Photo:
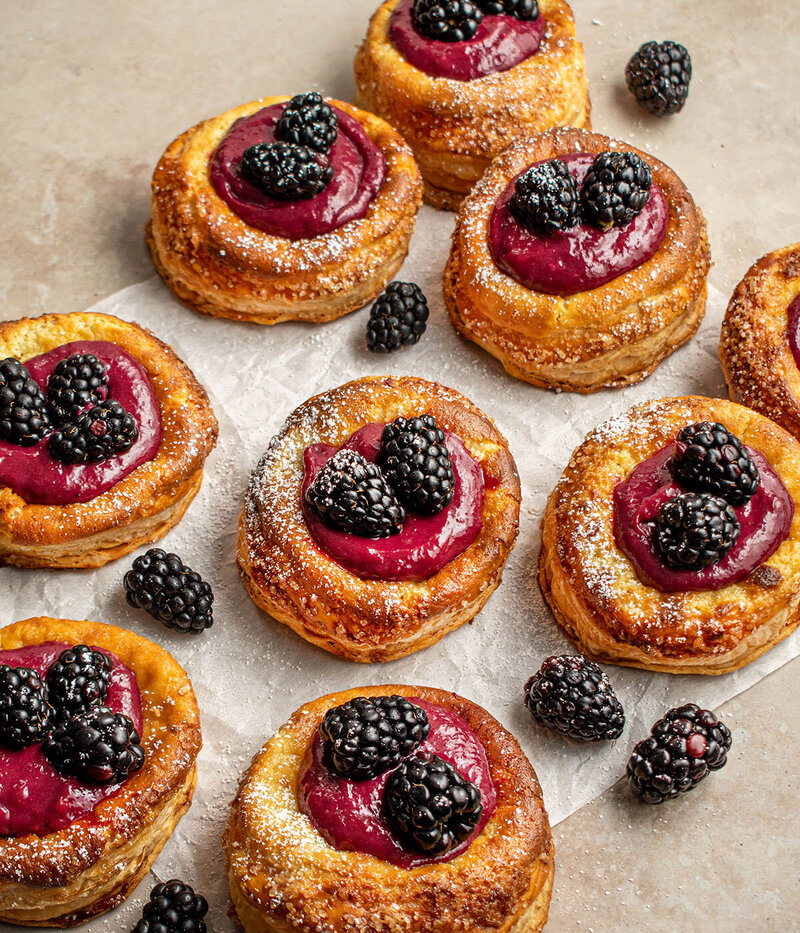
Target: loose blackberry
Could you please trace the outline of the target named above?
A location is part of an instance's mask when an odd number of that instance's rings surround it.
[[[69,464],[101,462],[130,449],[140,435],[134,417],[116,400],[108,399],[77,415],[74,421],[64,424],[49,437],[49,452],[54,459]]]
[[[478,6],[485,15],[498,15],[502,14],[511,15],[520,20],[527,21],[535,21],[539,16],[540,12],[537,0],[476,0]]]
[[[197,634],[211,627],[213,623],[213,593],[210,585],[202,579],[201,575],[185,564],[178,555],[166,552],[158,548],[151,548],[143,555],[137,557],[123,579],[127,603],[134,608],[143,609],[167,627],[181,633]]]
[[[414,754],[404,760],[388,778],[384,793],[384,803],[388,820],[405,842],[430,855],[444,854],[469,837],[479,822],[483,811],[479,788],[465,778],[450,764],[435,754],[425,752]]]
[[[337,137],[338,117],[334,109],[324,101],[320,94],[315,92],[293,96],[283,111],[279,122],[277,135],[285,142],[305,146],[319,153],[327,153]]]
[[[241,159],[241,175],[266,194],[281,200],[298,200],[311,198],[325,189],[333,177],[333,168],[326,156],[305,146],[280,141],[272,143],[258,143],[246,149]]]
[[[667,565],[680,570],[700,570],[721,560],[735,544],[740,532],[740,524],[732,506],[722,498],[705,493],[684,493],[670,499],[662,504],[656,516],[654,537],[657,549]]]
[[[140,745],[140,737],[131,719],[123,713],[115,713],[103,706],[96,706],[56,726],[42,744],[42,751],[53,767],[60,773],[94,781],[100,784],[118,783],[140,769],[144,762],[144,753]]]
[[[425,330],[429,311],[426,298],[417,284],[396,281],[389,284],[371,307],[366,332],[366,341],[368,349],[376,353],[389,353],[408,345],[416,344]]]
[[[627,774],[633,794],[650,804],[658,804],[692,789],[712,771],[721,769],[726,763],[732,739],[729,729],[713,713],[694,704],[688,704],[671,710],[651,728],[651,736],[636,745],[627,766]]]
[[[405,518],[405,513],[377,464],[371,463],[355,451],[345,449],[339,451],[323,466],[306,492],[306,500],[322,518],[330,524],[352,534],[372,538],[383,538],[400,532]]]
[[[603,230],[628,224],[643,208],[647,202],[652,182],[652,173],[648,164],[639,156],[632,152],[605,151],[595,157],[591,168],[585,178],[581,190],[581,206],[583,220]]]
[[[151,890],[149,902],[143,907],[142,916],[134,928],[133,933],[207,933],[207,926],[204,920],[208,910],[208,903],[202,895],[196,894],[191,886],[176,879],[158,884]]]
[[[0,361],[0,439],[16,445],[27,447],[33,446],[41,440],[48,427],[48,420],[45,397],[40,387],[31,377],[26,367],[15,358],[7,358]]]
[[[74,420],[80,412],[91,403],[96,404],[104,400],[106,388],[109,382],[105,365],[92,354],[73,354],[57,363],[48,381],[47,396],[48,413],[52,422],[59,424]]]
[[[428,414],[408,419],[400,416],[383,428],[379,461],[383,468],[386,479],[404,505],[410,510],[427,514],[437,514],[451,502],[454,494],[455,478],[451,460],[446,446],[444,433],[438,426],[434,417]]]
[[[474,37],[484,15],[477,5],[469,0],[414,0],[412,11],[413,22],[417,30],[425,37],[448,42],[465,41]]]
[[[46,675],[46,679],[49,701],[58,720],[64,721],[93,707],[103,705],[108,693],[111,676],[112,663],[108,655],[84,645],[78,645],[62,652],[50,666]]]
[[[7,665],[0,665],[0,745],[10,748],[18,749],[43,740],[49,725],[50,713],[44,685],[38,674],[29,668],[21,667],[12,668]]]
[[[430,728],[426,711],[402,697],[393,695],[368,698],[358,697],[327,711],[318,729],[324,741],[330,763],[338,774],[354,780],[371,779],[397,765],[401,758],[414,750],[427,738]]]
[[[691,490],[710,493],[722,497],[735,506],[743,504],[757,492],[760,484],[760,475],[757,466],[739,439],[719,423],[700,422],[686,426],[678,433],[671,463],[672,471],[676,480]]]
[[[515,191],[510,203],[511,210],[522,225],[534,231],[550,232],[572,228],[580,222],[580,197],[576,182],[569,172],[567,166],[558,158],[531,167],[518,177],[515,183]]]
[[[691,57],[683,45],[670,41],[660,43],[652,41],[641,46],[627,64],[625,74],[627,86],[642,107],[658,116],[676,113],[682,109],[687,99],[692,72]]]
[[[581,656],[554,656],[546,659],[537,674],[528,681],[525,688],[525,701],[532,718],[541,725],[579,741],[597,741],[617,739],[622,733],[625,723],[624,710],[605,673],[593,662]]]

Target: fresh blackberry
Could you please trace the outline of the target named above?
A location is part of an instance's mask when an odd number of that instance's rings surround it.
[[[376,353],[389,353],[408,345],[416,344],[425,330],[429,311],[426,298],[417,284],[396,281],[389,284],[371,307],[366,332],[366,341],[368,349]]]
[[[427,514],[437,514],[450,503],[454,495],[455,481],[452,463],[446,446],[444,433],[438,426],[434,417],[428,414],[408,419],[400,416],[383,428],[379,461],[382,466],[387,480],[405,506],[410,510]]]
[[[284,109],[279,122],[277,135],[285,142],[305,146],[319,153],[327,153],[337,137],[338,117],[334,109],[316,92],[293,96]]]
[[[722,498],[705,493],[684,493],[669,499],[661,505],[656,516],[654,536],[656,547],[666,564],[675,569],[697,571],[718,562],[727,554],[736,542],[740,532],[740,524],[732,506]]]
[[[683,45],[670,41],[660,43],[652,41],[641,46],[627,64],[625,74],[627,86],[642,107],[658,116],[676,113],[682,109],[687,99],[692,72],[691,56]]]
[[[527,21],[533,21],[537,19],[540,13],[537,0],[476,0],[477,5],[485,15],[498,15],[502,14],[511,15],[520,20]]]
[[[134,928],[133,933],[207,933],[207,926],[204,920],[208,910],[208,903],[202,895],[196,894],[191,886],[176,879],[158,884],[151,890],[149,902],[143,907],[142,916]]]
[[[131,719],[123,713],[115,713],[103,706],[96,706],[56,726],[42,744],[42,750],[51,765],[60,773],[94,781],[100,784],[118,783],[140,769],[144,762],[144,753],[140,745],[140,737]]]
[[[397,765],[402,757],[413,751],[427,738],[430,728],[427,715],[424,710],[402,697],[394,695],[367,698],[358,697],[327,711],[318,729],[325,743],[328,758],[334,770],[343,777],[355,780],[371,779]]]
[[[50,717],[50,711],[47,701],[45,688],[39,675],[29,668],[0,665],[0,744],[9,748],[18,749],[43,740],[48,728]]]
[[[48,381],[47,394],[47,406],[51,421],[58,424],[74,420],[80,412],[90,404],[96,404],[104,400],[106,388],[109,380],[105,365],[92,354],[73,354],[57,363]]]
[[[64,424],[50,436],[49,445],[50,455],[55,459],[66,464],[94,463],[101,462],[130,449],[140,434],[134,418],[117,400],[108,399],[77,415],[74,421]]]
[[[605,151],[596,156],[581,188],[581,205],[583,220],[603,230],[628,224],[643,208],[648,201],[652,180],[652,173],[648,164],[639,156],[632,152]]]
[[[143,555],[137,557],[123,579],[127,603],[134,608],[143,609],[167,627],[181,633],[197,634],[211,627],[213,623],[213,593],[210,585],[202,579],[201,575],[185,564],[178,555],[166,552],[158,548],[151,548]]]
[[[244,178],[268,195],[281,200],[298,200],[311,198],[325,189],[333,177],[333,168],[326,156],[302,145],[280,141],[272,143],[258,143],[246,149],[241,159],[241,173]]]
[[[479,788],[460,774],[453,766],[435,754],[424,752],[408,756],[388,778],[384,793],[384,803],[389,823],[407,843],[431,856],[446,853],[468,838],[480,821],[483,810]]]
[[[732,739],[729,729],[713,713],[694,704],[688,704],[671,710],[651,728],[651,736],[636,745],[627,766],[627,774],[633,794],[648,803],[657,804],[692,789],[712,771],[721,769],[726,763]]]
[[[597,741],[617,739],[622,733],[625,723],[624,710],[605,673],[593,662],[581,656],[552,656],[544,661],[538,673],[529,680],[525,688],[525,701],[532,718],[541,725],[579,741]]]
[[[725,499],[734,506],[742,505],[756,493],[760,484],[760,475],[757,466],[739,439],[719,423],[700,422],[686,426],[678,433],[671,463],[672,471],[676,480],[691,490],[711,493]]]
[[[48,426],[45,397],[40,387],[31,377],[26,367],[16,358],[7,358],[0,361],[0,439],[16,445],[27,447],[33,446],[41,440]]]
[[[474,37],[483,18],[483,14],[480,8],[470,0],[414,0],[412,11],[413,24],[421,34],[428,38],[448,42],[465,41]]]
[[[62,652],[50,666],[46,675],[46,679],[49,701],[57,718],[63,721],[92,707],[103,705],[108,693],[111,676],[112,662],[107,654],[84,645],[78,645]]]
[[[368,462],[364,457],[352,450],[343,449],[334,454],[318,473],[306,493],[306,500],[325,521],[341,530],[364,537],[381,538],[400,533],[406,514],[377,464]]]
[[[558,159],[532,166],[519,176],[515,183],[515,191],[510,203],[511,210],[522,225],[534,231],[550,232],[572,228],[580,222],[580,198],[577,185],[564,162]]]

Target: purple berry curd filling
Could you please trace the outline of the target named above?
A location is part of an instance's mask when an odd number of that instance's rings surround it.
[[[362,537],[333,528],[326,524],[306,502],[305,494],[319,471],[336,451],[343,448],[355,450],[371,462],[376,462],[380,451],[383,424],[374,423],[365,426],[349,437],[340,449],[319,443],[309,446],[304,453],[304,476],[301,493],[302,505],[305,521],[316,543],[327,555],[353,573],[363,578],[396,581],[424,580],[436,573],[465,550],[475,539],[481,530],[484,489],[484,472],[458,437],[445,430],[445,442],[452,462],[455,478],[453,499],[448,506],[436,515],[424,515],[407,512],[402,531],[396,535],[379,539]]]
[[[263,109],[234,123],[210,161],[210,176],[213,187],[222,200],[247,224],[268,234],[293,240],[311,238],[331,232],[347,223],[364,217],[373,199],[383,185],[387,168],[383,153],[365,133],[358,121],[337,108],[338,130],[336,139],[328,154],[334,173],[333,178],[323,191],[311,198],[291,201],[277,199],[259,190],[241,175],[240,166],[243,152],[252,145],[277,141],[276,128],[286,104],[280,103]]]
[[[672,443],[654,454],[635,468],[614,490],[614,528],[617,544],[630,560],[642,582],[665,592],[697,590],[715,590],[742,580],[764,563],[777,549],[789,534],[794,514],[794,502],[781,480],[760,451],[745,447],[759,469],[761,481],[758,491],[748,502],[734,509],[741,526],[740,534],[733,548],[717,563],[697,571],[672,569],[666,565],[656,549],[654,541],[655,517],[661,505],[667,500],[687,490],[673,480],[669,465],[676,444]]]
[[[7,486],[28,503],[58,505],[85,502],[105,492],[125,478],[139,466],[155,457],[161,441],[161,412],[152,385],[144,368],[122,348],[105,341],[79,341],[66,344],[24,362],[30,374],[46,394],[48,378],[58,362],[73,354],[91,353],[106,366],[108,377],[108,397],[116,399],[135,419],[140,435],[129,450],[100,463],[64,464],[51,457],[48,451],[49,434],[33,447],[23,447],[0,440],[0,486]]]
[[[798,294],[788,307],[788,321],[787,334],[790,347],[796,366],[800,369],[800,294]]]
[[[356,781],[341,777],[331,770],[324,761],[324,743],[317,731],[311,744],[310,761],[300,780],[298,796],[300,806],[326,841],[336,849],[355,851],[375,856],[400,867],[409,869],[422,865],[449,861],[466,850],[491,817],[496,807],[496,794],[484,748],[479,738],[461,716],[438,705],[411,697],[412,702],[426,711],[430,725],[429,737],[417,750],[433,752],[451,764],[480,790],[483,809],[481,819],[472,834],[454,849],[442,855],[433,857],[407,848],[387,823],[383,811],[383,790],[392,770],[369,780]]]
[[[648,202],[629,224],[604,231],[588,224],[581,223],[569,230],[540,233],[527,230],[515,217],[509,203],[515,191],[515,176],[498,200],[490,217],[489,242],[493,258],[501,270],[529,289],[548,294],[566,296],[596,288],[641,265],[654,255],[663,241],[669,223],[669,206],[662,192],[655,183],[651,186]],[[594,160],[594,154],[580,152],[559,156],[580,187]]]
[[[89,817],[100,802],[114,795],[122,784],[99,785],[59,774],[45,758],[40,743],[18,750],[13,750],[0,746],[0,836],[18,836],[30,833],[42,835],[61,829],[78,819]],[[140,735],[142,731],[142,711],[140,694],[134,674],[110,652],[97,648],[112,659],[113,667],[105,705],[113,711],[123,713],[131,719]],[[9,650],[0,650],[0,663],[13,667],[24,666],[36,671],[43,679],[50,664],[71,645],[55,642]]]
[[[465,41],[450,42],[427,38],[417,31],[413,23],[412,12],[413,0],[402,0],[393,12],[389,26],[389,39],[398,52],[413,66],[432,77],[468,81],[498,72],[506,71],[532,56],[538,51],[544,35],[547,23],[543,15],[532,21],[523,21],[509,15],[484,15],[474,38]]]

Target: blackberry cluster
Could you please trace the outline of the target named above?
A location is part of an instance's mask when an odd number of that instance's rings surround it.
[[[412,19],[417,30],[427,38],[448,42],[466,41],[474,37],[483,18],[483,13],[477,4],[467,0],[414,0],[412,11]]]
[[[213,623],[213,593],[211,587],[200,575],[184,563],[178,555],[166,552],[158,548],[151,548],[143,555],[137,557],[123,579],[127,603],[134,608],[143,609],[167,627],[181,633],[197,634],[211,627]]]
[[[757,466],[739,439],[719,423],[700,422],[686,426],[678,433],[671,463],[672,472],[676,480],[689,489],[699,492],[707,492],[725,499],[734,506],[742,505],[757,492],[761,480]]]
[[[670,499],[661,505],[657,513],[654,532],[656,548],[668,566],[683,570],[700,570],[721,560],[735,544],[740,532],[740,524],[732,506],[722,498],[705,493],[684,493]]]
[[[409,419],[399,417],[383,428],[379,460],[387,481],[408,509],[426,514],[437,514],[451,502],[454,494],[454,473],[443,431],[438,426],[434,417],[428,414]]]
[[[93,707],[102,705],[108,693],[111,675],[111,661],[108,655],[84,645],[78,645],[62,652],[49,668],[46,675],[46,682],[49,701],[58,720],[64,721]]]
[[[625,74],[627,86],[641,106],[653,114],[661,116],[680,112],[687,99],[692,72],[691,56],[683,45],[670,41],[660,43],[652,41],[641,46],[627,64]]]
[[[369,350],[376,353],[390,353],[403,347],[417,343],[425,330],[429,311],[426,298],[417,284],[396,281],[389,284],[371,307],[366,330],[366,342]]]
[[[632,152],[605,151],[597,155],[581,187],[581,205],[583,220],[604,230],[626,225],[640,212],[647,202],[652,182],[651,169],[641,157]]]
[[[497,15],[504,14],[513,16],[521,21],[534,21],[539,17],[540,12],[537,0],[477,0],[477,4],[485,15]]]
[[[142,916],[134,928],[133,933],[207,933],[207,925],[204,919],[208,911],[208,903],[202,895],[196,894],[192,886],[175,879],[157,885],[151,890],[149,902],[143,907]]]
[[[338,116],[331,106],[325,102],[319,93],[312,92],[293,96],[282,112],[277,131],[278,137],[285,142],[307,147],[319,153],[328,153],[336,138],[338,125]]]
[[[0,361],[0,439],[19,446],[27,447],[36,445],[45,434],[49,426],[49,421],[46,409],[46,400],[40,387],[31,377],[26,367],[16,358],[7,358]]]
[[[0,665],[0,744],[9,748],[18,749],[42,741],[49,726],[50,714],[45,687],[37,673],[29,668],[21,667],[12,668],[6,665]]]
[[[126,452],[138,438],[139,434],[135,419],[119,402],[113,399],[108,399],[79,414],[74,421],[64,424],[50,436],[49,451],[53,458],[66,464],[95,463],[104,461],[115,455]]]
[[[522,225],[530,229],[550,232],[572,228],[580,222],[580,199],[577,184],[564,162],[558,159],[532,166],[518,177],[515,183],[515,191],[510,203],[511,210]]]
[[[242,176],[260,190],[268,195],[281,200],[297,200],[310,198],[324,190],[333,177],[333,169],[326,155],[315,152],[306,146],[288,142],[279,141],[272,143],[259,143],[247,148],[243,154],[240,166]]]
[[[96,404],[103,401],[106,388],[109,380],[105,365],[92,354],[73,354],[57,363],[48,381],[47,394],[48,413],[52,422],[59,424],[74,420],[89,404]]]

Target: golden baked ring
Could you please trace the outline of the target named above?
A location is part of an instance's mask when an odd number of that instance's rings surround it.
[[[471,933],[538,933],[546,923],[553,879],[553,844],[536,774],[515,739],[481,707],[455,694],[428,687],[390,685],[355,689],[322,697],[301,707],[256,755],[238,790],[224,839],[233,912],[246,933],[290,933],[294,930],[324,930],[334,933],[384,933],[389,930],[416,933],[463,931]],[[450,861],[404,869],[368,854],[331,848],[299,807],[296,792],[309,745],[326,711],[355,697],[389,694],[419,698],[456,712],[476,732],[485,749],[497,797],[497,809],[467,850]]]
[[[500,582],[505,561],[516,540],[520,498],[519,478],[505,439],[487,416],[457,391],[414,377],[369,377],[332,389],[305,402],[289,417],[252,474],[240,519],[237,555],[243,582],[254,601],[274,618],[294,629],[301,637],[347,659],[366,662],[391,660],[428,646],[478,614]],[[432,413],[440,426],[456,434],[482,468],[486,480],[481,529],[473,543],[435,575],[419,582],[392,582],[358,577],[327,556],[314,542],[300,509],[304,449],[315,442],[338,446],[363,425],[424,413]]]
[[[197,702],[188,676],[167,651],[130,631],[95,622],[36,617],[0,629],[0,651],[53,641],[94,646],[111,652],[135,674],[142,699],[144,766],[124,782],[118,792],[99,803],[90,818],[78,819],[62,829],[40,836],[0,837],[0,921],[29,926],[73,927],[109,910],[125,900],[147,872],[184,813],[189,809],[196,782],[195,760],[202,744]]]
[[[513,144],[499,156],[460,208],[444,279],[444,299],[453,325],[463,335],[495,356],[512,376],[540,387],[585,392],[631,384],[649,375],[662,360],[695,333],[704,314],[710,254],[705,221],[679,177],[659,160],[617,140],[576,129],[557,129]],[[512,179],[532,163],[579,151],[597,154],[606,150],[633,151],[642,157],[652,169],[653,178],[669,204],[669,222],[663,241],[650,260],[598,287],[564,297],[533,291],[499,269],[492,255],[488,233],[493,207]]]
[[[412,153],[401,137],[383,120],[348,103],[328,98],[328,102],[354,118],[385,157],[387,176],[363,218],[311,239],[293,240],[271,235],[248,225],[216,193],[210,179],[209,161],[235,121],[289,98],[287,96],[266,97],[238,107],[187,130],[168,147],[155,169],[152,185],[152,218],[145,231],[157,270],[177,298],[189,308],[214,316],[271,325],[284,320],[330,321],[366,304],[382,290],[404,260],[422,196],[421,181]]]
[[[0,358],[14,356],[23,362],[72,341],[94,340],[112,342],[130,354],[146,371],[161,411],[162,439],[155,457],[143,464],[107,491],[86,502],[61,505],[29,504],[10,488],[0,485],[0,562],[25,567],[70,568],[99,567],[163,536],[180,521],[201,485],[204,462],[216,443],[217,423],[205,391],[174,351],[145,329],[107,314],[78,312],[0,323]]]

